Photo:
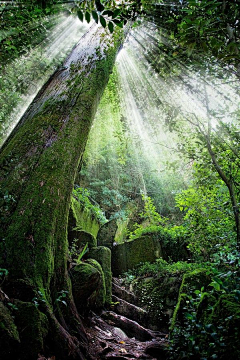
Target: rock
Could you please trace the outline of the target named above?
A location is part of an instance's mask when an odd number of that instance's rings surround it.
[[[128,318],[138,322],[145,326],[147,326],[148,320],[148,316],[147,312],[143,309],[126,301],[115,296],[113,296],[112,299],[115,304],[114,307],[114,311]]]
[[[101,266],[96,260],[92,259],[89,259],[85,262],[91,265],[98,270],[99,274],[100,274],[100,278],[98,287],[94,292],[89,300],[89,305],[91,309],[100,309],[104,307],[106,300],[106,292],[105,277]]]
[[[136,296],[131,292],[121,287],[118,283],[116,278],[113,279],[112,288],[113,294],[122,299],[130,303],[132,303],[136,302]]]
[[[153,341],[146,347],[145,352],[146,354],[151,356],[157,359],[158,360],[163,360],[167,359],[167,349],[166,344],[163,344],[159,342]]]
[[[89,299],[91,295],[95,292],[99,290],[101,286],[101,274],[96,267],[89,263],[85,263],[81,262],[80,264],[72,268],[70,273],[72,282],[72,289],[74,300],[79,312],[83,312],[87,308]]]
[[[133,290],[136,295],[138,300],[137,305],[143,307],[147,311],[148,317],[148,322],[145,326],[149,327],[150,329],[155,330],[159,329],[159,328],[167,330],[168,328],[170,319],[172,318],[173,312],[178,301],[178,295],[182,280],[182,275],[177,274],[173,276],[171,273],[167,273],[162,276],[156,277],[138,278],[133,284]]]
[[[104,275],[105,279],[106,293],[106,304],[111,304],[112,298],[112,282],[111,261],[111,252],[109,248],[101,246],[97,246],[99,247],[95,247],[91,248],[87,254],[87,257],[90,258],[95,259],[101,265]]]
[[[15,322],[18,329],[21,345],[21,355],[19,354],[18,358],[25,360],[30,359],[37,359],[39,353],[44,353],[46,341],[49,329],[49,324],[47,316],[43,313],[31,302],[25,302],[18,300],[14,300],[14,305],[18,308],[14,312],[15,318]]]
[[[20,341],[18,330],[14,322],[10,312],[8,308],[1,302],[0,303],[0,356],[2,359],[6,359],[15,358]]]
[[[128,337],[120,328],[116,327],[115,326],[112,330],[112,333],[116,336],[122,340],[124,340],[128,339]]]
[[[97,241],[95,237],[91,234],[85,231],[81,230],[71,230],[73,231],[69,231],[68,236],[69,244],[72,244],[74,240],[75,244],[75,245],[78,249],[82,249],[86,243],[87,245],[88,243],[88,247],[91,248],[96,246],[97,245]]]
[[[104,312],[101,316],[107,320],[105,321],[110,321],[115,324],[115,326],[119,327],[130,337],[134,337],[139,340],[141,341],[145,341],[149,340],[153,338],[153,336],[150,330],[146,329],[140,325],[138,323],[123,316],[118,315],[113,312],[109,311],[108,312]]]
[[[113,244],[116,232],[117,232],[118,227],[116,219],[112,219],[101,227],[99,230],[97,238],[97,242],[98,246],[105,246],[111,249],[112,249]]]
[[[150,235],[145,235],[136,239],[120,244],[116,244],[112,249],[112,267],[113,275],[116,276],[120,275],[128,270],[133,268],[140,263],[145,262],[154,262],[158,258],[160,258],[162,253],[161,248],[159,241]]]

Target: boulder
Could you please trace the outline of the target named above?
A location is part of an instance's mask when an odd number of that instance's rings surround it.
[[[112,267],[113,275],[117,276],[122,274],[130,269],[132,269],[141,263],[146,262],[154,262],[158,258],[160,258],[162,254],[161,247],[159,241],[150,235],[145,235],[130,241],[120,244],[116,244],[112,249]]]
[[[81,263],[73,267],[70,272],[72,283],[72,290],[75,303],[80,313],[82,313],[88,308],[89,304],[90,298],[94,293],[100,289],[101,285],[101,274],[97,267],[85,262],[81,262]]]
[[[88,243],[88,246],[89,248],[94,247],[96,246],[97,242],[96,238],[93,235],[82,230],[71,230],[73,231],[69,231],[68,236],[69,244],[72,244],[74,240],[76,248],[76,249],[80,249],[84,247],[84,245]]]
[[[98,289],[95,290],[90,299],[90,305],[91,309],[100,309],[104,307],[106,300],[106,292],[105,277],[101,266],[96,260],[92,259],[89,259],[85,262],[91,265],[99,271],[100,275],[100,280],[99,284]]]
[[[0,357],[3,359],[8,359],[13,358],[17,356],[17,352],[18,346],[20,342],[19,334],[16,326],[14,322],[9,309],[0,301]]]
[[[21,355],[16,357],[24,360],[33,359],[37,359],[39,353],[45,353],[45,346],[49,329],[49,324],[47,316],[42,312],[31,302],[27,302],[18,300],[14,300],[14,305],[16,306],[16,310],[14,311],[15,321],[19,334],[21,345]]]
[[[101,246],[97,246],[99,247],[95,247],[91,248],[87,254],[87,258],[95,259],[101,266],[104,274],[106,290],[106,304],[111,304],[112,298],[112,282],[111,261],[111,252],[109,248]]]
[[[104,246],[110,248],[111,250],[114,242],[114,240],[118,227],[116,219],[112,219],[102,226],[99,230],[97,238],[97,242],[98,246]]]

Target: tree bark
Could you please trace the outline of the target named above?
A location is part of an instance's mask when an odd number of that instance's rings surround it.
[[[52,350],[48,342],[48,350],[39,344],[32,351],[22,348],[21,329],[18,329],[21,341],[18,355],[19,359],[37,358],[37,354],[47,350],[49,355],[57,355],[57,359],[84,359],[87,351],[87,340],[71,294],[71,285],[67,270],[67,256],[68,252],[67,227],[70,199],[76,172],[81,161],[88,135],[97,106],[113,67],[116,55],[122,40],[122,34],[120,30],[111,35],[104,29],[93,26],[73,50],[61,69],[55,72],[38,94],[2,148],[0,155],[1,213],[0,267],[9,270],[9,275],[3,285],[4,290],[14,304],[15,300],[30,304],[37,303],[37,312],[42,320],[42,314],[48,318],[48,334],[43,336],[38,329],[38,334],[43,340],[51,335]],[[67,307],[56,301],[62,289],[67,292]]]

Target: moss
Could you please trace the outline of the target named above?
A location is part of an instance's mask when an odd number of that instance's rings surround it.
[[[208,273],[208,269],[201,268],[190,272],[187,272],[185,275],[184,274],[179,294],[180,293],[188,293],[194,290],[200,290],[203,286],[206,290],[211,281],[211,277]]]
[[[32,303],[15,300],[14,303],[18,309],[15,312],[15,319],[18,329],[20,337],[21,345],[21,359],[37,358],[39,353],[44,353],[44,346],[46,337],[48,333],[49,328],[48,321],[47,317]]]
[[[177,275],[173,277],[172,274],[167,274],[163,277],[161,276],[157,278],[150,277],[146,278],[137,278],[133,283],[133,289],[137,296],[138,300],[138,305],[144,308],[148,313],[149,323],[149,327],[150,327],[156,330],[160,328],[163,329],[164,327],[167,331],[168,326],[178,299],[178,294],[181,283],[181,277],[177,276]]]
[[[94,247],[97,245],[97,241],[95,237],[91,234],[87,232],[76,229],[77,230],[69,231],[68,234],[68,239],[70,246],[73,242],[74,241],[77,248],[82,249],[87,243],[89,248]]]
[[[19,347],[20,340],[18,331],[10,312],[8,308],[0,301],[0,354],[1,358],[6,359],[10,359],[11,355],[14,359],[17,354]]]
[[[89,301],[90,297],[94,294],[94,292],[98,291],[101,286],[101,272],[97,268],[96,264],[93,265],[89,263],[82,262],[71,269],[72,289],[73,294],[76,305],[78,309],[82,314],[87,309],[89,305]]]
[[[98,289],[95,291],[91,297],[90,304],[91,309],[100,309],[104,307],[106,300],[106,292],[105,277],[101,266],[96,260],[92,259],[87,259],[89,260],[85,261],[97,269],[100,275],[100,280]]]
[[[195,290],[199,290],[203,287],[206,289],[210,282],[211,282],[211,278],[207,270],[202,268],[203,269],[197,269],[193,271],[184,274],[179,292],[177,304],[174,311],[173,316],[171,321],[170,332],[174,329],[177,323],[179,323],[183,325],[184,318],[183,313],[183,309],[186,303],[189,299],[189,294],[191,297],[191,295],[194,291]],[[200,312],[200,307],[199,310]]]
[[[2,255],[2,267],[9,269],[9,280],[27,279],[31,285],[36,291],[40,289],[50,310],[58,292],[64,290],[71,294],[70,284],[67,271],[67,258],[68,250],[67,231],[68,217],[71,197],[75,176],[82,157],[95,112],[113,66],[120,41],[120,36],[112,46],[107,48],[107,57],[100,60],[95,58],[86,65],[79,55],[79,48],[75,47],[71,56],[79,66],[79,71],[73,76],[66,70],[56,74],[44,87],[40,92],[2,148],[0,155],[0,178],[3,197],[7,192],[13,196],[14,202],[1,213],[0,237],[5,239],[4,253]],[[68,316],[63,321],[68,329],[77,329]],[[52,99],[52,106],[41,110],[45,100]],[[85,40],[92,41],[92,37],[98,37],[90,31],[86,35]],[[64,100],[61,106],[53,104],[56,97],[60,100]],[[18,292],[19,299],[24,299],[24,290]],[[74,306],[69,307],[68,313],[74,313]],[[86,43],[86,52],[89,48],[89,43]],[[63,66],[68,65],[70,57]],[[26,331],[31,331],[30,325]],[[57,310],[54,316],[59,315]],[[32,350],[26,350],[27,354]],[[71,83],[67,82],[71,78]],[[37,358],[33,356],[28,358]]]
[[[159,242],[150,235],[146,235],[136,239],[114,246],[112,250],[113,266],[113,275],[119,275],[135,267],[139,264],[145,262],[154,262],[156,259],[161,257],[161,248]]]
[[[117,226],[116,219],[112,219],[101,227],[99,231],[97,239],[98,243],[98,246],[105,246],[111,249],[112,249],[113,244],[115,235],[117,230]]]
[[[111,304],[112,298],[112,282],[111,261],[111,253],[110,249],[107,248],[102,246],[101,246],[90,249],[87,255],[89,259],[90,258],[95,259],[101,265],[104,275],[105,279],[106,291],[106,304]]]
[[[51,96],[51,88],[49,84],[43,92],[36,97],[35,102],[22,119],[20,124],[1,150],[0,164],[7,163],[1,171],[1,183],[4,194],[7,190],[13,197],[15,201],[9,209],[4,212],[3,235],[6,244],[5,251],[7,266],[12,277],[22,278],[31,277],[37,287],[49,288],[51,280],[55,273],[59,280],[62,274],[66,273],[66,259],[62,254],[67,251],[66,228],[71,194],[76,171],[87,140],[88,134],[96,108],[113,65],[120,40],[108,50],[107,57],[98,61],[92,60],[84,70],[80,61],[81,68],[78,72],[73,86],[68,86],[62,82],[61,74],[53,80],[58,83],[58,89],[59,95],[62,90],[67,100],[61,108],[54,105],[55,90]],[[52,106],[47,114],[45,108],[43,113],[39,104],[43,104],[46,93],[50,103],[52,95]],[[60,290],[64,284],[59,284]]]

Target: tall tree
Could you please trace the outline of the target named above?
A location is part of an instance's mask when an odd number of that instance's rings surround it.
[[[82,157],[88,135],[97,106],[110,74],[122,39],[122,31],[115,31],[112,36],[105,29],[92,26],[73,50],[61,69],[55,72],[38,94],[3,147],[0,154],[1,205],[1,250],[0,267],[7,270],[9,275],[3,285],[3,292],[9,297],[16,308],[16,321],[12,326],[13,340],[21,346],[14,347],[10,341],[8,350],[11,355],[17,351],[20,359],[36,358],[38,352],[44,351],[43,342],[46,336],[51,336],[52,350],[58,359],[64,358],[84,359],[83,353],[87,346],[87,339],[71,294],[71,283],[67,269],[67,256],[68,252],[67,231],[68,216],[70,199],[76,172]],[[34,346],[28,346],[28,350],[24,349],[24,345],[27,341],[25,328],[32,329]],[[27,307],[31,309],[38,321],[30,319],[23,314]],[[64,291],[66,295],[67,307],[56,301]],[[17,322],[21,318],[21,325]]]

